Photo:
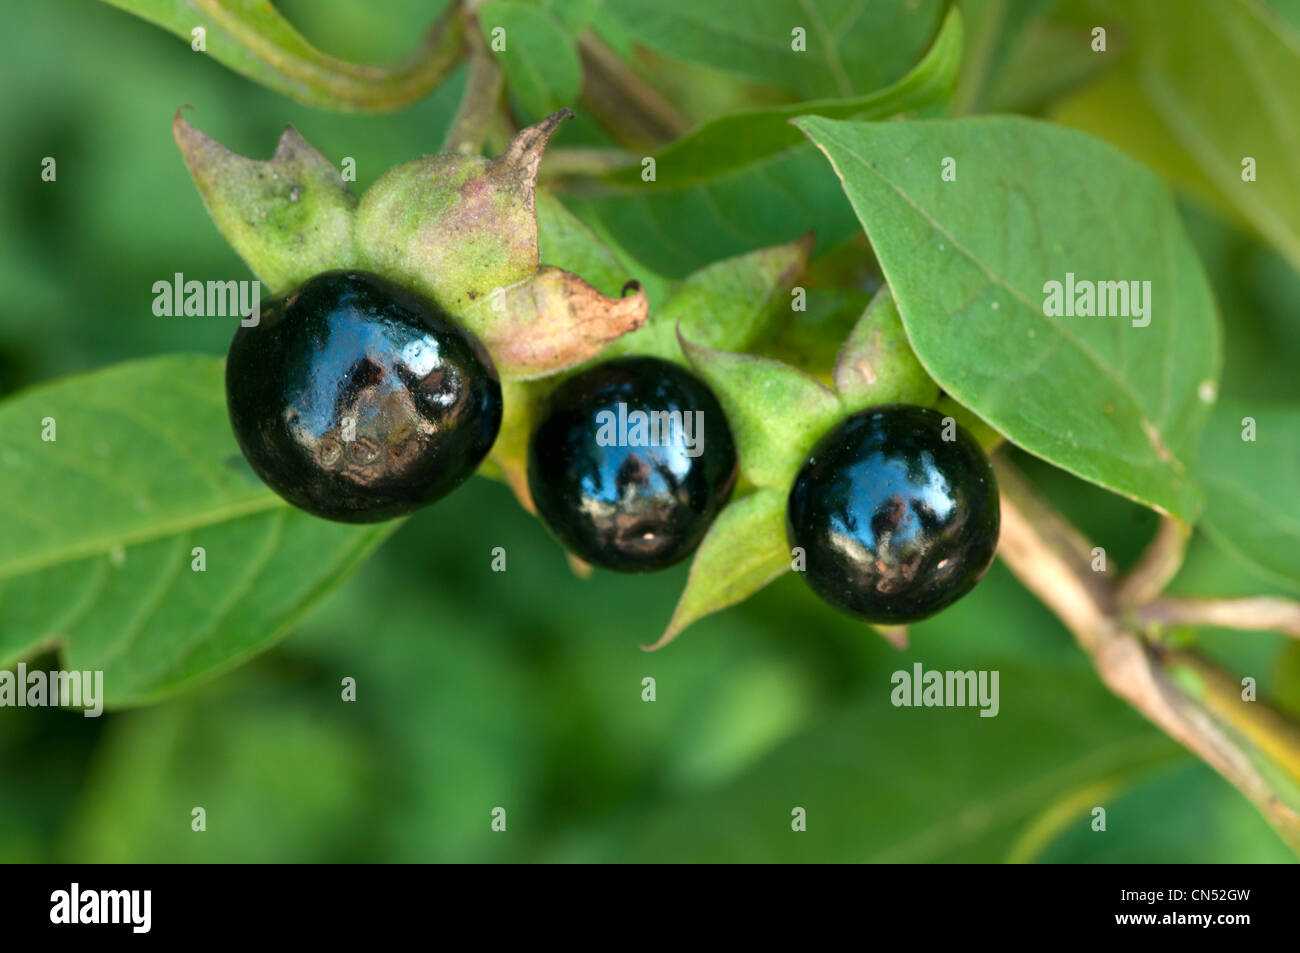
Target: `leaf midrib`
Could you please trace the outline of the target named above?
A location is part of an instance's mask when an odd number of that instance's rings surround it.
[[[161,521],[132,531],[101,536],[6,561],[0,562],[0,580],[109,552],[115,547],[147,543],[189,531],[287,506],[284,501],[267,491],[251,499],[174,519]]]

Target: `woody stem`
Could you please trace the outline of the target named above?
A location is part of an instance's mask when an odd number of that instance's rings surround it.
[[[1092,571],[1090,542],[1035,491],[1001,452],[993,457],[1001,492],[1002,528],[998,554],[1020,581],[1060,618],[1092,660],[1103,683],[1152,722],[1215,769],[1252,801],[1293,849],[1300,851],[1300,727],[1263,703],[1241,697],[1234,678],[1193,653],[1172,653],[1146,641],[1134,615],[1120,598],[1121,585],[1110,571]],[[1167,559],[1152,557],[1161,570],[1149,572],[1149,580],[1167,575]],[[1130,585],[1130,591],[1151,592],[1151,581]]]

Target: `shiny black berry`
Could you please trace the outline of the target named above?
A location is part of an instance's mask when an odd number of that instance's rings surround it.
[[[227,403],[235,435],[252,468],[280,496],[317,516],[345,522],[373,522],[399,516],[442,497],[466,479],[490,450],[500,427],[502,404],[500,385],[490,358],[477,341],[431,302],[371,273],[343,271],[319,274],[289,293],[263,303],[258,325],[238,329],[230,348],[226,370]]]
[[[531,436],[528,459],[528,485],[540,516],[566,547],[587,562],[617,571],[642,572],[665,568],[693,552],[731,493],[738,472],[735,446],[723,410],[706,384],[681,367],[655,358],[631,357],[603,363],[564,382],[553,392],[544,418]]]
[[[801,547],[806,555],[805,579],[825,601],[870,623],[900,624],[917,621],[941,610],[969,592],[990,565],[998,541],[1000,514],[995,476],[987,456],[969,433],[933,410],[907,405],[884,405],[865,410],[844,420],[818,442],[797,477],[788,499],[787,532],[791,547]]]

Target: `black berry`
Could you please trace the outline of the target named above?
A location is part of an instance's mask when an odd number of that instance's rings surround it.
[[[907,405],[886,405],[865,410],[844,420],[818,442],[796,479],[788,500],[787,533],[791,547],[802,547],[806,557],[805,578],[815,592],[832,605],[869,622],[891,624],[911,623],[944,609],[971,590],[991,563],[999,536],[1000,514],[994,471],[986,455],[969,433],[933,410]]]
[[[552,393],[545,417],[531,436],[528,460],[528,482],[537,510],[552,532],[576,555],[593,564],[624,572],[654,571],[676,563],[695,550],[734,486],[738,468],[735,447],[723,410],[706,384],[681,367],[655,358],[633,357],[609,361],[567,380]]]
[[[252,468],[280,496],[317,516],[347,522],[373,522],[403,515],[450,492],[473,472],[495,441],[502,414],[501,389],[492,362],[479,343],[433,303],[373,274],[352,271],[318,274],[293,291],[263,303],[258,325],[238,329],[231,346],[226,367],[227,402],[235,435]]]

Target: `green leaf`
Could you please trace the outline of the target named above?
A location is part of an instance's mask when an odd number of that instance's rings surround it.
[[[833,379],[833,369],[843,345],[873,298],[872,294],[854,287],[830,287],[820,284],[809,289],[803,310],[791,311],[770,337],[762,341],[755,352],[765,356],[773,357],[802,368],[830,385]]]
[[[657,154],[654,182],[643,182],[641,165],[612,175],[609,182],[627,190],[625,194],[587,198],[580,206],[585,217],[598,222],[637,259],[662,274],[681,277],[721,257],[733,256],[761,247],[790,242],[814,228],[821,249],[834,248],[858,229],[852,212],[812,149],[789,123],[793,117],[808,113],[877,118],[936,107],[944,101],[956,80],[961,40],[960,16],[954,11],[946,20],[929,53],[899,82],[872,95],[747,111],[706,124]]]
[[[1266,19],[1270,16],[1275,17],[1281,22],[1297,33],[1300,33],[1300,3],[1295,0],[1260,0],[1261,6],[1259,10],[1262,19]]]
[[[716,789],[677,798],[636,823],[638,829],[622,841],[619,861],[799,862],[813,860],[846,863],[996,862],[1027,855],[1068,825],[1086,825],[1097,800],[1081,797],[1083,792],[1109,796],[1180,757],[1180,749],[1102,689],[1091,672],[1038,665],[998,664],[1000,715],[983,719],[976,707],[897,707],[890,702],[896,684],[884,677],[842,709],[817,720],[736,779]],[[792,812],[797,806],[806,812],[806,830],[792,834]],[[899,659],[898,671],[913,676],[913,661]]]
[[[1109,817],[1124,817],[1124,838],[1100,836],[1089,824],[1072,824],[1034,859],[1040,864],[1144,864],[1158,857],[1166,864],[1295,864],[1296,857],[1248,801],[1223,781],[1221,776],[1204,763],[1187,758],[1169,770],[1138,779],[1130,787],[1094,804],[1105,804]],[[1202,832],[1201,836],[1187,837],[1189,830]]]
[[[1300,641],[1291,640],[1286,643],[1276,657],[1272,667],[1274,689],[1272,693],[1276,704],[1293,718],[1300,718]]]
[[[880,119],[946,103],[956,82],[962,47],[962,20],[956,9],[950,11],[931,49],[908,74],[889,87],[861,97],[821,100],[737,112],[703,125],[654,154],[656,173],[654,182],[643,182],[641,164],[606,176],[611,183],[638,188],[650,193],[702,185],[793,148],[807,147],[805,137],[789,121],[808,113],[831,118]]]
[[[944,395],[933,405],[935,410],[943,415],[953,417],[959,426],[969,431],[986,453],[990,453],[1003,443],[1003,436],[964,406],[953,400],[950,396]]]
[[[576,37],[589,25],[596,13],[600,0],[542,0],[542,5],[569,34]]]
[[[961,65],[960,85],[953,110],[960,114],[972,112],[985,98],[993,79],[1030,21],[1040,14],[1049,0],[959,0],[959,6],[969,25]]]
[[[1207,502],[1202,524],[1208,535],[1225,550],[1292,590],[1300,591],[1300,406],[1227,400],[1216,407],[1206,430],[1199,458],[1198,476],[1206,488]],[[1250,420],[1253,424],[1254,441],[1245,439]]]
[[[1084,131],[1120,146],[1124,151],[1153,168],[1180,195],[1191,199],[1229,221],[1238,221],[1240,217],[1226,197],[1187,152],[1170,146],[1177,140],[1161,113],[1148,99],[1133,70],[1120,68],[1109,72],[1072,95],[1054,104],[1049,116],[1052,121]]]
[[[497,54],[508,85],[530,120],[538,120],[559,110],[574,105],[582,78],[582,71],[573,37],[548,11],[532,5],[512,0],[492,0],[478,8],[478,18],[485,40],[492,44],[494,30],[504,29],[505,49]]]
[[[940,387],[1015,443],[1069,472],[1190,522],[1198,513],[1202,496],[1188,470],[1220,376],[1220,331],[1207,279],[1184,232],[1168,189],[1149,170],[1103,143],[1076,132],[1017,117],[883,123],[848,123],[809,117],[798,122],[828,155],[871,240],[916,354]],[[1065,282],[1069,274],[1086,281],[1150,281],[1145,327],[1138,317],[1057,317],[1046,314],[1048,282]],[[956,180],[945,182],[940,173],[945,158],[955,158]]]
[[[719,259],[743,254],[757,248],[791,242],[815,228],[819,248],[831,248],[850,238],[860,227],[834,178],[826,175],[824,161],[810,148],[793,148],[710,181],[680,189],[657,189],[653,194],[637,192],[571,200],[571,207],[585,219],[596,224],[637,260],[661,275],[679,279]]]
[[[687,583],[665,632],[653,648],[663,647],[695,621],[746,599],[790,568],[791,560],[785,530],[786,492],[772,488],[761,488],[753,493],[726,506],[712,525],[694,557]]]
[[[1300,177],[1300,118],[1291,93],[1300,86],[1300,29],[1293,14],[1290,19],[1255,0],[1152,0],[1138,4],[1107,2],[1100,8],[1127,25],[1131,35],[1131,69],[1141,92],[1181,150],[1164,141],[1158,153],[1146,147],[1147,132],[1118,115],[1090,112],[1085,129],[1153,159],[1158,171],[1192,162],[1213,185],[1223,204],[1236,210],[1300,270],[1300,194],[1293,185]],[[1256,160],[1256,180],[1242,181],[1244,157]],[[1206,69],[1205,50],[1217,51],[1213,68]]]
[[[205,50],[193,55],[211,57],[239,73],[304,104],[343,111],[379,112],[399,109],[422,98],[448,74],[461,55],[462,21],[457,7],[432,26],[416,50],[400,65],[389,68],[349,63],[324,54],[305,40],[270,2],[253,3],[246,0],[104,0],[178,35],[193,47],[197,42],[193,30],[203,27]]]
[[[913,3],[865,3],[849,0],[717,0],[705,4],[692,0],[622,0],[603,8],[641,43],[682,59],[693,60],[768,83],[785,86],[804,98],[847,97],[880,88],[903,74],[927,46],[938,27],[946,5],[942,0],[919,0]],[[796,49],[794,30],[802,30],[806,49]]]
[[[678,337],[678,332],[697,345],[720,350],[744,351],[765,332],[776,317],[790,307],[790,285],[806,263],[812,241],[805,239],[716,262],[695,272],[677,285],[664,305],[651,314],[645,326],[614,341],[602,355],[602,359],[620,354],[644,354],[682,363],[686,362]]]
[[[610,296],[618,296],[631,276],[611,249],[584,223],[570,212],[555,196],[544,190],[538,190],[535,199],[540,261],[580,275],[601,293]]]
[[[882,287],[875,296],[841,349],[834,370],[835,389],[846,411],[851,412],[879,404],[902,403],[930,406],[938,399],[938,388],[913,353],[897,310],[887,287]]]
[[[301,137],[292,126],[286,128],[271,159],[263,161],[237,155],[187,122],[178,111],[173,122],[173,134],[209,213],[221,233],[271,291],[286,291],[319,272],[352,266],[356,256],[353,237],[358,200],[335,167]]]
[[[1097,73],[1104,72],[1113,66],[1113,58],[1091,50],[1090,26],[1087,10],[1050,0],[958,0],[968,27],[961,77],[953,105],[953,115],[1000,113],[1038,114],[1044,106]],[[1118,35],[1111,42],[1122,44]]]
[[[61,646],[67,668],[103,671],[106,700],[115,706],[149,699],[226,668],[271,644],[342,581],[398,524],[358,527],[325,522],[291,509],[248,472],[232,436],[225,409],[222,362],[211,357],[175,356],[133,362],[33,389],[0,404],[0,426],[10,439],[0,458],[0,497],[19,531],[0,536],[0,665],[53,643]],[[194,571],[195,547],[203,547],[205,571]]]
[[[82,805],[64,828],[69,854],[97,863],[170,862],[203,863],[336,861],[356,855],[344,832],[353,824],[373,824],[369,803],[377,778],[385,775],[384,750],[346,709],[331,711],[312,701],[319,696],[299,673],[292,688],[264,677],[230,682],[228,690],[192,695],[106,725],[105,747],[112,752],[94,773]],[[198,790],[210,820],[221,818],[223,837],[196,837],[188,824],[157,825],[153,818],[167,814]],[[363,685],[366,679],[354,667],[348,671]]]
[[[774,359],[719,351],[700,346],[681,336],[681,346],[691,364],[715,392],[726,413],[737,445],[742,472],[755,485],[787,492],[813,444],[844,414],[834,393],[810,375]]]

